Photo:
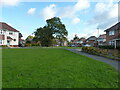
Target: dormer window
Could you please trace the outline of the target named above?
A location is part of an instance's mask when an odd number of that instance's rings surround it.
[[[115,34],[115,31],[113,30],[108,32],[110,33],[109,34],[110,36]]]

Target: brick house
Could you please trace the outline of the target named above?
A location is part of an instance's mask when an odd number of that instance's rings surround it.
[[[5,46],[14,47],[18,47],[19,43],[19,31],[15,29],[6,23],[2,22],[0,22],[0,45]]]
[[[106,34],[102,34],[104,35],[100,35],[97,40],[98,41],[98,45],[106,45]]]
[[[118,22],[118,23],[109,28],[105,30],[106,34],[106,43],[107,45],[111,45],[115,46],[115,48],[119,46],[120,48],[120,22]]]
[[[92,45],[90,46],[95,46],[96,48],[97,44],[97,37],[93,36],[90,36],[90,37],[86,39],[85,44]]]

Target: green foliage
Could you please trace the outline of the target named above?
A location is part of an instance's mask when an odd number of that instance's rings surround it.
[[[26,42],[25,47],[37,46],[40,46],[40,44],[38,43],[27,43]]]
[[[106,49],[115,49],[115,46],[109,45],[105,45],[103,46],[99,46],[99,48]],[[116,49],[120,49],[119,45],[118,47],[117,45]]]
[[[35,33],[35,38],[33,38],[37,41],[40,40],[42,46],[47,46],[47,47],[52,45],[52,40],[53,38],[51,30],[47,27],[46,26],[42,28],[38,28],[36,32]]]
[[[0,47],[9,47],[6,45],[1,45]]]
[[[42,46],[48,46],[46,47],[51,46],[52,46],[53,42],[52,43],[53,39],[59,39],[60,41],[61,42],[67,38],[65,37],[69,34],[68,33],[66,29],[64,24],[62,24],[62,23],[58,17],[56,17],[46,20],[47,24],[47,25],[42,28],[42,27],[39,28],[34,32],[35,36],[34,40],[36,41],[40,41]]]
[[[30,35],[26,38],[26,42],[28,40],[32,40],[34,37]]]
[[[63,49],[53,48],[29,48],[25,49],[23,48],[21,49],[3,49],[3,56],[2,63],[3,61],[2,70],[2,84],[3,88],[117,88],[118,86],[118,73],[114,68],[107,64],[81,55],[76,54]]]
[[[100,55],[100,56],[104,56],[105,57],[111,58],[116,60],[120,60],[119,56],[120,57],[120,54],[119,53],[113,53],[112,56],[109,56],[110,53],[108,51],[107,49],[99,49],[99,48],[95,48],[95,47],[82,47],[82,51],[86,52],[86,53],[94,54],[94,55]],[[114,58],[113,56],[115,56]],[[116,57],[116,58],[115,58]]]
[[[75,37],[74,36],[73,40],[79,39],[79,38],[76,34]]]
[[[120,59],[120,53],[113,53],[112,55],[116,57],[119,57]]]
[[[33,39],[34,37],[30,35],[26,38],[26,44],[32,44],[33,43]]]

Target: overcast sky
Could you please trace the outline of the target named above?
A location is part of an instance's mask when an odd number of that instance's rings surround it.
[[[86,0],[79,0],[75,2],[20,2],[20,0],[14,0],[10,1],[6,0],[1,0],[0,3],[1,3],[0,6],[2,9],[2,16],[0,16],[0,21],[5,22],[12,26],[18,30],[19,30],[23,35],[24,40],[27,36],[32,34],[37,28],[42,27],[46,24],[45,20],[49,19],[56,16],[61,18],[61,21],[65,24],[69,34],[68,37],[69,40],[73,38],[76,33],[79,37],[86,37],[86,38],[92,35],[98,36],[98,35],[106,33],[104,31],[104,30],[109,27],[113,25],[118,22],[118,4],[117,2],[113,2],[113,0],[107,0],[107,2],[93,2]],[[97,29],[97,28],[99,28],[99,34]],[[2,3],[2,7],[1,6]],[[1,9],[0,10],[1,12]]]

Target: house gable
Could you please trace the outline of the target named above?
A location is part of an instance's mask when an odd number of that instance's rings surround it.
[[[19,32],[19,31],[7,24],[3,22],[0,22],[0,29],[2,30],[6,30],[15,32]]]

